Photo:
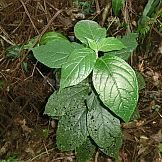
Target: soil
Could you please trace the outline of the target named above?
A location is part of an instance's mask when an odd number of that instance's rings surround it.
[[[16,57],[10,55],[6,55],[6,49],[11,46],[16,45],[22,45],[35,36],[41,37],[46,31],[58,31],[69,37],[73,35],[73,27],[76,22],[82,19],[90,19],[95,20],[106,27],[109,20],[114,14],[110,11],[106,19],[102,18],[102,12],[107,1],[102,0],[98,3],[88,0],[91,4],[91,10],[75,5],[72,0],[64,1],[66,0],[0,0],[0,161],[3,159],[11,159],[15,157],[21,162],[25,161],[40,162],[71,161],[75,161],[75,156],[73,152],[62,152],[57,149],[55,139],[55,134],[57,126],[57,122],[42,114],[48,98],[53,91],[57,88],[58,84],[52,71],[48,68],[38,63],[34,59],[30,57],[30,52],[23,50],[16,51]],[[139,39],[139,45],[135,51],[133,56],[129,61],[133,68],[142,74],[146,83],[145,87],[141,90],[138,104],[138,108],[140,112],[140,118],[127,123],[121,123],[123,134],[123,145],[120,151],[120,160],[124,162],[162,162],[161,154],[159,150],[159,145],[162,141],[162,64],[162,48],[161,35],[154,26],[149,33],[144,39]],[[121,21],[127,21],[130,25],[130,30],[135,30],[138,19],[147,1],[145,0],[139,1],[131,0],[127,0],[127,6],[123,8],[120,17]],[[114,28],[114,26],[107,32],[111,35],[123,35],[128,31],[124,28]],[[98,157],[97,153],[92,161],[107,162],[114,161],[110,158],[105,156],[100,152]],[[126,10],[128,14],[128,20],[125,19]]]

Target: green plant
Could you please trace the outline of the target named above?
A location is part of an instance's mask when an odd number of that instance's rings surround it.
[[[75,150],[78,161],[85,161],[91,157],[94,153],[96,146],[98,146],[101,151],[110,156],[116,158],[118,157],[118,153],[122,143],[122,135],[120,127],[120,120],[129,121],[132,115],[135,110],[138,98],[138,85],[136,75],[131,66],[122,59],[126,52],[127,59],[130,53],[137,45],[135,40],[136,36],[129,34],[119,39],[112,37],[106,37],[106,29],[99,26],[96,22],[88,20],[83,20],[75,24],[74,33],[76,37],[82,44],[74,42],[71,42],[56,32],[50,32],[45,34],[41,39],[39,43],[41,45],[34,48],[32,50],[35,57],[38,61],[51,68],[57,68],[61,69],[60,87],[58,92],[54,92],[49,98],[45,108],[45,114],[47,114],[53,118],[59,120],[56,136],[57,146],[60,150],[64,151]],[[126,43],[126,40],[134,43],[132,44]]]
[[[160,8],[161,0],[148,0],[148,2],[145,7],[141,17],[138,22],[138,26],[137,31],[142,35],[144,35],[148,33],[153,25],[156,24],[157,28],[159,25],[159,29],[157,30],[161,31],[161,20],[160,22],[158,18],[161,17],[162,10]]]
[[[118,16],[119,12],[120,11],[122,7],[125,2],[125,0],[112,0],[112,8],[115,15],[116,16]]]
[[[0,162],[17,162],[18,161],[15,155],[11,156],[10,156],[5,160],[0,160]]]
[[[88,1],[74,0],[73,1],[74,5],[82,10],[82,13],[86,15],[87,14],[93,13],[94,11],[92,8],[93,2]]]

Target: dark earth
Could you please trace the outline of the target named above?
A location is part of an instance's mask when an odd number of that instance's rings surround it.
[[[73,27],[76,22],[82,19],[88,19],[97,21],[102,26],[107,27],[110,22],[114,17],[110,6],[109,10],[105,15],[104,8],[109,5],[109,0],[97,0],[81,1],[91,5],[87,7],[76,1],[71,0],[0,0],[0,161],[5,160],[8,162],[20,161],[35,162],[71,162],[76,161],[74,152],[62,152],[57,149],[55,139],[55,134],[57,126],[57,122],[42,114],[48,98],[53,91],[57,88],[58,84],[52,71],[39,63],[33,58],[27,50],[19,50],[19,46],[14,50],[10,47],[14,45],[22,45],[35,36],[41,37],[46,31],[57,31],[69,37],[73,38]],[[119,158],[121,162],[162,162],[161,153],[159,147],[162,140],[162,40],[162,34],[157,30],[156,25],[152,25],[149,33],[139,38],[138,42],[139,44],[129,61],[132,67],[142,74],[145,80],[145,85],[140,92],[138,106],[140,118],[127,123],[121,123],[123,134],[123,145],[120,151]],[[109,35],[114,36],[123,35],[129,31],[135,31],[138,20],[148,0],[126,0],[126,5],[123,7],[118,19],[111,26],[108,31]],[[112,159],[97,151],[91,161],[100,162],[112,162]],[[129,28],[125,28],[121,25],[117,25],[123,22],[128,24]]]

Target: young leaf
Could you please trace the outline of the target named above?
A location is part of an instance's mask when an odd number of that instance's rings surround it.
[[[122,7],[123,3],[122,5],[122,0],[112,0],[112,8],[115,15],[116,16],[118,16],[119,12]]]
[[[93,68],[96,61],[96,55],[94,51],[88,48],[81,48],[83,49],[78,49],[74,50],[68,58],[67,63],[62,66],[61,75],[60,89],[62,89],[69,86],[75,85],[79,83],[85,79],[87,78],[87,77],[91,72]]]
[[[124,37],[120,39],[119,37],[119,40],[126,46],[124,47],[127,47],[117,51],[113,51],[106,53],[106,55],[108,54],[112,54],[117,56],[125,60],[129,60],[128,59],[130,55],[137,46],[138,44],[137,45],[137,40],[136,40],[138,36],[138,34],[136,33],[128,33],[127,35],[123,36]]]
[[[97,42],[94,40],[87,38],[88,43],[89,47],[90,48],[96,52],[98,52],[98,49]]]
[[[99,147],[106,150],[108,149],[111,150],[111,154],[107,154],[110,156],[114,157],[119,150],[121,146],[121,142],[122,140],[121,136],[120,121],[111,114],[100,104],[97,98],[98,97],[95,97],[93,102],[94,108],[90,111],[88,111],[87,118],[87,126],[90,136]]]
[[[61,117],[60,121],[59,119],[58,128],[56,134],[56,139],[58,148],[63,151],[67,151],[76,149],[78,147],[83,144],[86,140],[88,135],[86,123],[86,119],[87,111],[84,102],[82,103],[81,103],[71,110],[65,113],[65,115]]]
[[[138,97],[138,84],[135,72],[134,71],[131,67],[130,65],[120,58],[116,56],[112,55],[106,55],[106,56],[99,58],[96,63],[94,68],[93,75],[93,83],[96,90],[99,95],[99,96],[103,103],[117,115],[123,119],[124,121],[128,122],[131,116],[135,109],[137,103]]]
[[[125,46],[119,39],[112,37],[106,37],[108,38],[104,38],[100,40],[97,44],[98,48],[98,51],[107,52],[109,51],[120,50],[124,48],[125,48]]]
[[[32,49],[34,56],[38,61],[47,66],[51,68],[61,68],[62,65],[66,62],[68,57],[73,50],[73,46],[72,45],[69,41],[65,40],[57,40],[50,42],[45,45],[39,46]]]
[[[74,27],[74,31],[76,38],[80,40],[80,41],[88,46],[88,40],[86,39],[90,39],[96,41],[96,42],[100,40],[101,39],[106,37],[106,30],[105,28],[101,28],[99,24],[96,22],[89,20],[82,20],[77,23],[76,24]]]
[[[80,84],[78,85],[66,88],[58,92],[55,92],[50,96],[46,105],[44,114],[46,114],[53,117],[56,116],[61,116],[65,114],[65,112],[71,110],[72,108],[81,104],[81,102],[83,102],[89,92],[89,87],[86,85],[82,85]]]
[[[44,45],[52,41],[59,40],[57,39],[61,40],[59,39],[64,40],[68,39],[61,34],[56,32],[48,32],[44,34],[41,38],[39,43],[41,44],[39,45]]]
[[[5,56],[8,58],[12,59],[16,59],[20,57],[20,53],[23,48],[23,46],[21,45],[13,45],[9,47],[8,47],[5,52]]]
[[[94,146],[89,138],[87,138],[87,139],[83,144],[76,148],[76,158],[78,162],[86,162],[91,159],[94,153],[95,153],[95,148],[96,150],[95,144]]]

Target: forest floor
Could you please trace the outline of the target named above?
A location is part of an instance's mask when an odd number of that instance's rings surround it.
[[[44,108],[48,98],[53,91],[53,87],[58,86],[55,81],[52,88],[48,81],[52,79],[52,70],[38,63],[38,64],[29,57],[27,57],[29,51],[20,50],[19,46],[25,43],[32,38],[37,35],[41,37],[46,31],[57,31],[67,36],[73,36],[73,27],[75,23],[81,19],[89,19],[94,20],[105,27],[107,27],[110,20],[113,16],[111,10],[106,18],[103,18],[102,12],[106,1],[102,0],[97,3],[93,3],[88,7],[74,5],[72,0],[12,0],[0,0],[0,160],[16,161],[39,162],[70,162],[75,161],[75,154],[72,152],[62,152],[57,149],[55,139],[55,135],[57,124],[54,120],[43,114]],[[145,80],[145,86],[140,92],[138,107],[140,114],[140,118],[126,124],[122,123],[121,125],[123,133],[123,144],[120,150],[120,160],[124,162],[162,162],[161,153],[159,147],[162,140],[162,49],[161,34],[154,27],[151,31],[140,43],[129,62],[135,69],[141,73]],[[121,21],[129,21],[131,30],[134,30],[141,12],[142,12],[147,1],[145,0],[127,0],[127,6],[123,8],[120,17]],[[114,36],[121,35],[127,32],[125,28],[114,28],[113,25],[107,33]],[[94,161],[103,162],[109,162],[114,161],[110,158],[105,156],[100,152],[96,159],[94,154]],[[9,48],[14,46],[18,44],[17,48]],[[89,4],[93,1],[88,0]]]

